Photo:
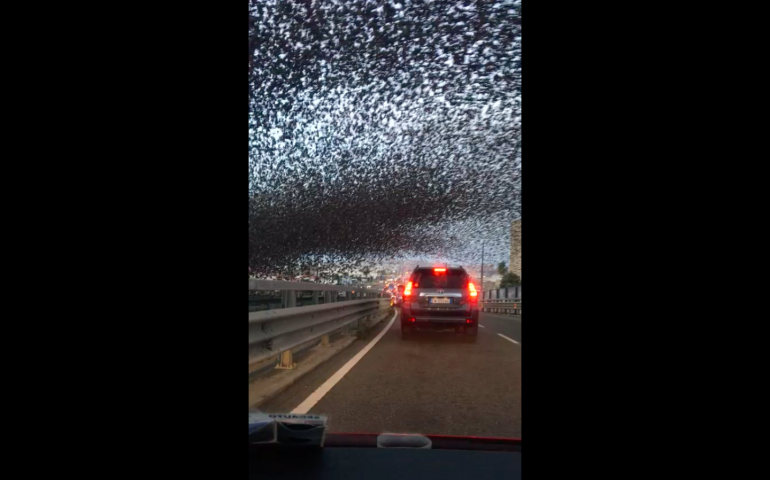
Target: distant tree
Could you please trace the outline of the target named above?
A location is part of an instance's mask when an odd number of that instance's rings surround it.
[[[362,272],[364,276],[368,277],[370,272],[371,272],[370,268],[367,266],[362,269]]]
[[[502,276],[504,276],[508,271],[507,266],[506,268],[505,262],[500,262],[497,267],[497,272]]]
[[[503,288],[521,285],[521,278],[513,272],[507,272],[503,277],[500,283],[499,288]]]

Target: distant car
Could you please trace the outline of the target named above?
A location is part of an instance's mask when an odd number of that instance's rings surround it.
[[[417,267],[413,272],[402,294],[403,298],[401,313],[401,329],[402,339],[407,339],[414,331],[425,330],[449,330],[466,335],[469,341],[476,342],[479,316],[478,293],[470,277],[462,267],[446,267]]]
[[[401,307],[403,303],[403,293],[405,286],[406,285],[397,285],[395,305],[398,307]]]

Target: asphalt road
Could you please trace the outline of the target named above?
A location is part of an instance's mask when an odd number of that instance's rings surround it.
[[[398,316],[385,334],[342,379],[311,408],[309,412],[328,415],[330,432],[381,433],[385,432],[506,437],[521,438],[521,318],[485,313],[481,313],[479,335],[476,344],[465,343],[452,333],[419,333],[404,342],[400,337],[400,324]],[[377,336],[389,323],[389,318],[367,339],[358,341],[263,406],[261,410],[272,413],[290,413]]]

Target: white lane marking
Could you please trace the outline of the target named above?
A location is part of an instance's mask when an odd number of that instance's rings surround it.
[[[305,414],[329,392],[363,357],[390,329],[397,315],[395,312],[393,317],[387,326],[367,345],[335,373],[290,413],[294,414]]]
[[[480,324],[479,323],[479,327],[484,328],[485,328],[485,326]]]
[[[500,333],[497,334],[497,335],[507,340],[516,344],[520,345],[520,343],[519,342],[504,335]]]

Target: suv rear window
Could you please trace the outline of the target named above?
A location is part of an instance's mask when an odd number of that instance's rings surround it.
[[[415,271],[412,278],[414,288],[442,288],[459,289],[466,288],[468,283],[468,277],[465,271],[458,269],[449,269],[444,273],[436,273],[431,269],[423,269]]]

